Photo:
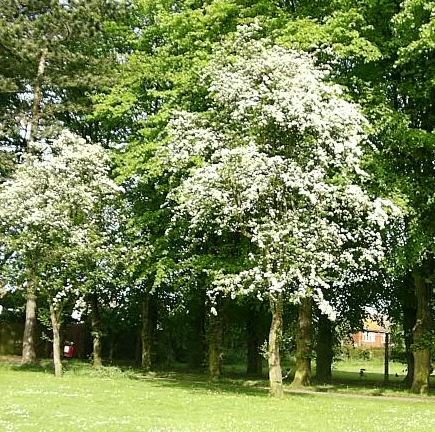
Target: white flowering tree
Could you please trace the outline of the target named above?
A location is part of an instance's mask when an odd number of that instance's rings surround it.
[[[229,233],[235,233],[251,242],[244,267],[232,273],[224,270],[214,272],[214,289],[209,293],[212,297],[223,291],[233,296],[252,293],[269,300],[272,317],[269,338],[269,374],[271,396],[283,396],[279,349],[282,330],[282,310],[284,300],[300,304],[300,312],[295,385],[303,385],[309,382],[310,332],[312,301],[332,320],[335,312],[324,298],[324,292],[357,280],[369,279],[373,274],[373,265],[382,259],[384,253],[381,232],[388,220],[388,212],[394,207],[387,201],[369,197],[359,184],[366,175],[360,168],[360,158],[367,124],[357,107],[344,99],[339,88],[326,83],[328,72],[315,67],[314,58],[263,41],[245,42],[246,34],[242,33],[226,47],[206,71],[204,81],[209,87],[210,108],[206,113],[179,112],[172,122],[170,136],[162,152],[162,158],[169,169],[181,177],[181,182],[171,195],[175,208],[174,220],[184,219],[189,221],[189,232],[196,244],[201,237],[205,243],[211,235],[225,239]]]
[[[30,304],[31,317],[27,313],[23,349],[23,358],[31,348],[37,296],[42,294],[48,298],[53,335],[53,350],[56,376],[61,374],[59,330],[63,307],[80,295],[83,288],[87,286],[91,269],[85,265],[92,257],[94,262],[103,261],[108,252],[110,234],[116,224],[111,204],[120,190],[109,177],[109,155],[100,145],[90,144],[69,132],[65,132],[48,147],[41,143],[35,145],[38,155],[28,155],[22,165],[18,166],[13,177],[2,184],[0,190],[0,207],[1,251],[7,258],[1,275],[2,281],[9,289],[24,289]]]

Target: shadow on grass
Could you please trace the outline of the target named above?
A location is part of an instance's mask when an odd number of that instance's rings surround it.
[[[50,372],[54,370],[52,367],[46,365],[36,364],[26,364],[22,365],[12,365],[10,369],[16,371],[37,372]]]
[[[331,382],[325,383],[318,383],[314,382],[313,387],[314,391],[321,391],[334,393],[347,393],[376,396],[410,396],[410,385],[404,382],[404,377],[400,377],[390,376],[389,380],[385,382],[383,374],[373,373],[365,375],[361,377],[356,373],[339,373]],[[430,377],[430,387],[429,397],[434,396],[435,384],[434,377]]]
[[[150,379],[154,387],[186,390],[192,392],[200,392],[205,394],[228,395],[236,395],[254,397],[258,398],[269,399],[269,389],[266,387],[244,387],[240,384],[230,384],[217,381],[210,382],[196,381],[195,382],[183,380],[167,379]],[[292,397],[311,398],[314,396],[309,394],[295,392],[297,393],[292,393]],[[146,377],[143,381],[147,381]]]
[[[105,366],[94,369],[90,361],[75,360],[62,360],[65,375],[119,380],[128,379],[150,383],[154,386],[184,389],[191,391],[200,391],[205,393],[228,394],[235,394],[259,397],[268,397],[268,381],[266,376],[262,375],[250,377],[242,373],[226,373],[218,381],[210,381],[208,375],[203,371],[196,371],[183,368],[176,370],[167,368],[146,374],[132,364],[121,363],[117,365]],[[331,382],[323,383],[314,381],[308,390],[321,393],[348,393],[381,396],[392,392],[398,395],[407,395],[409,388],[399,379],[394,377],[388,382],[384,382],[382,374],[369,373],[360,378],[357,373],[347,372],[340,372]],[[43,373],[53,373],[52,359],[42,359],[38,365],[23,365],[0,361],[0,366],[16,371]],[[292,394],[304,397],[310,396],[303,393],[292,392]],[[291,378],[285,381],[285,388],[288,388]],[[432,394],[435,387],[432,379],[431,386]]]

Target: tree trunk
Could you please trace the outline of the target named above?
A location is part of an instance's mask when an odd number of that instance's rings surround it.
[[[142,345],[141,338],[142,327],[140,327],[137,332],[136,336],[135,337],[135,348],[134,357],[135,365],[139,366],[140,364],[141,366]]]
[[[36,360],[35,344],[34,337],[36,322],[36,295],[33,286],[30,286],[27,291],[26,318],[23,339],[22,364],[34,364]],[[45,63],[46,49],[43,49],[40,56],[35,86],[33,94],[33,102],[30,125],[29,137],[28,142],[31,143],[35,140],[40,114],[40,108],[42,97],[42,85],[45,68]],[[32,277],[29,278],[29,283],[33,283]]]
[[[263,358],[259,351],[261,341],[259,333],[259,326],[260,318],[258,312],[251,307],[247,312],[246,319],[246,331],[247,353],[247,375],[260,375],[262,372],[262,366]]]
[[[311,381],[311,356],[312,334],[312,297],[305,297],[301,299],[301,303],[299,309],[299,321],[296,348],[296,365],[295,376],[291,386],[294,388],[301,388],[299,387],[310,385]]]
[[[387,331],[387,333],[385,333],[385,337],[384,356],[384,381],[387,382],[389,381],[389,374],[390,350],[390,345],[389,341],[390,337],[390,335]]]
[[[414,377],[411,389],[412,392],[418,394],[428,394],[429,390],[430,362],[430,294],[429,284],[425,280],[423,274],[423,268],[414,269],[414,281],[417,300],[417,317],[413,332],[414,342],[413,346],[414,366]]]
[[[158,333],[157,329],[158,323],[158,305],[157,301],[158,299],[157,295],[151,295],[150,302],[150,313],[149,317],[150,321],[149,326],[150,326],[151,344],[151,365],[155,365],[157,361],[157,341]]]
[[[416,300],[414,286],[414,282],[412,278],[405,278],[404,296],[402,304],[403,316],[403,325],[405,348],[407,367],[407,374],[404,380],[404,384],[409,387],[412,385],[414,377],[414,358],[412,350],[412,345],[414,341],[413,336],[413,329],[416,323],[416,313],[417,315]]]
[[[269,383],[270,387],[269,394],[273,397],[284,397],[283,389],[280,350],[282,341],[283,321],[283,293],[272,293],[269,295],[271,314],[272,312],[272,318],[269,335],[269,357],[268,361],[269,365]]]
[[[30,286],[27,292],[26,317],[23,338],[22,361],[22,365],[28,365],[35,364],[36,360],[35,343],[36,315],[36,302],[37,298],[34,290],[32,286]]]
[[[332,379],[333,346],[333,323],[323,314],[319,315],[316,350],[316,380],[320,382],[330,382]]]
[[[220,305],[218,300],[216,307],[216,316],[212,312],[210,315],[210,326],[209,349],[209,368],[210,378],[213,380],[217,380],[221,375],[222,342],[223,336],[223,321],[221,313],[222,313]]]
[[[108,358],[109,364],[112,364],[114,356],[115,346],[115,342],[114,337],[115,336],[111,335],[109,341],[109,351]]]
[[[205,331],[206,294],[205,289],[200,291],[195,299],[190,305],[189,318],[188,360],[189,367],[195,369],[203,367],[205,363],[206,350]]]
[[[53,333],[53,357],[55,373],[56,378],[62,376],[61,350],[60,327],[60,321],[56,312],[53,306],[54,305],[50,305],[50,315]]]
[[[34,89],[33,94],[33,101],[31,117],[30,125],[29,138],[29,144],[33,143],[37,137],[37,133],[38,125],[40,117],[42,96],[42,86],[44,78],[46,59],[47,50],[45,47],[40,54],[38,65],[37,75]]]
[[[93,347],[93,367],[97,368],[102,366],[102,353],[101,340],[102,336],[101,321],[100,313],[99,309],[98,298],[96,294],[92,294],[91,298],[92,318],[92,325]]]
[[[142,319],[141,340],[142,344],[141,359],[141,363],[142,369],[146,372],[150,371],[152,366],[153,350],[153,334],[152,323],[151,296],[150,292],[144,292],[142,296],[142,303],[141,307],[142,315]]]

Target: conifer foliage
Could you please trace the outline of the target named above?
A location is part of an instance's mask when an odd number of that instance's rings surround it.
[[[109,74],[109,65],[113,63],[113,56],[108,44],[109,38],[107,20],[121,17],[121,3],[103,0],[3,0],[0,6],[0,62],[2,66],[0,70],[0,145],[25,147],[27,142],[37,138],[39,125],[46,133],[49,126],[60,122],[64,126],[73,123],[90,103],[86,93],[108,81]]]

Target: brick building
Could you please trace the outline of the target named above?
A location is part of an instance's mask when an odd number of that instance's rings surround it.
[[[353,335],[353,342],[355,347],[376,348],[380,348],[385,346],[386,335],[389,331],[389,326],[387,322],[382,325],[370,320],[366,320],[364,324],[363,330]]]

